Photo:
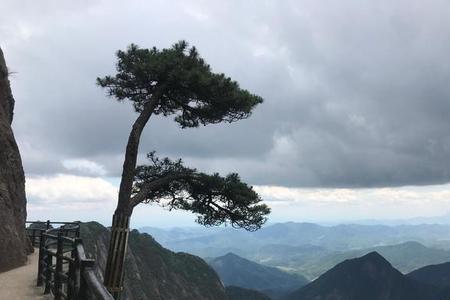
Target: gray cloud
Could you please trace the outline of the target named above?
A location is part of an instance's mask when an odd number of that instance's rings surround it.
[[[70,159],[86,159],[103,165],[109,176],[118,176],[127,135],[135,116],[130,106],[107,98],[95,84],[95,78],[114,72],[114,52],[133,42],[145,47],[166,47],[180,39],[186,39],[198,47],[202,55],[216,71],[224,72],[240,82],[242,86],[264,97],[266,102],[258,107],[250,119],[235,124],[217,125],[182,131],[170,120],[152,119],[146,130],[141,149],[142,153],[156,149],[160,154],[186,158],[186,162],[207,171],[238,172],[253,184],[328,187],[361,187],[436,184],[450,181],[450,117],[450,62],[447,58],[450,48],[450,4],[446,1],[355,1],[327,1],[229,1],[225,3],[210,1],[148,2],[90,1],[83,4],[63,4],[53,1],[36,4],[32,1],[24,8],[14,1],[8,2],[8,18],[0,20],[0,40],[11,69],[16,72],[11,78],[17,102],[15,128],[28,174],[47,174],[77,171],[64,168],[63,161]]]

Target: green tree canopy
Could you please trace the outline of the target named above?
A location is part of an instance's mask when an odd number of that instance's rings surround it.
[[[146,104],[157,94],[158,100],[153,109],[154,114],[162,114],[166,116],[175,114],[175,121],[183,127],[196,127],[200,124],[206,125],[211,123],[232,122],[246,118],[250,115],[253,108],[263,101],[261,97],[252,94],[246,90],[240,88],[238,83],[223,74],[217,74],[212,72],[210,67],[199,55],[195,47],[189,47],[185,41],[180,41],[171,48],[160,50],[156,48],[148,49],[142,49],[132,43],[127,50],[117,52],[117,75],[97,79],[98,84],[107,89],[110,96],[114,96],[119,101],[126,99],[131,100],[137,112],[142,112]]]
[[[238,175],[233,173],[223,177],[216,173],[209,175],[190,168],[184,167],[181,160],[158,159],[152,151],[148,156],[151,165],[136,167],[136,162],[140,135],[151,115],[175,116],[174,120],[183,128],[226,122],[232,122],[249,117],[254,107],[264,100],[260,97],[240,88],[238,83],[223,74],[212,73],[210,66],[200,57],[195,47],[189,47],[185,41],[180,41],[170,48],[160,50],[156,48],[142,49],[132,43],[126,51],[117,51],[117,74],[97,79],[97,83],[107,89],[108,94],[119,101],[130,100],[139,116],[130,134],[119,195],[119,207],[129,211],[141,202],[158,203],[173,209],[184,209],[199,214],[197,221],[205,225],[217,225],[225,223],[251,230],[259,228],[265,221],[270,209],[262,203],[259,195],[249,186],[241,181]]]
[[[240,88],[238,83],[223,74],[213,73],[210,67],[199,55],[195,47],[189,47],[185,41],[181,41],[167,49],[142,49],[135,45],[130,45],[127,50],[117,52],[117,74],[97,79],[97,84],[107,90],[108,95],[120,101],[129,100],[138,114],[130,132],[126,149],[117,207],[113,217],[110,245],[105,273],[105,284],[117,300],[120,297],[129,223],[134,207],[141,203],[157,203],[172,209],[183,209],[198,214],[197,222],[208,226],[226,224],[251,230],[255,230],[261,227],[270,211],[252,187],[241,181],[238,175],[233,173],[223,177],[216,173],[209,175],[184,166],[181,160],[158,159],[152,151],[148,156],[150,164],[137,167],[137,159],[141,134],[152,115],[174,116],[174,120],[183,128],[197,127],[203,125],[237,121],[249,117],[254,107],[263,102],[262,98]]]
[[[151,164],[137,167],[133,194],[131,201],[135,204],[142,203],[157,203],[170,209],[183,209],[199,214],[197,222],[208,226],[229,223],[234,227],[240,227],[252,231],[258,229],[266,220],[265,216],[271,211],[265,204],[261,204],[261,198],[252,188],[240,180],[239,175],[234,172],[222,178],[218,173],[209,175],[184,166],[181,159],[174,162],[168,158],[160,159],[155,156],[154,151],[148,154]]]

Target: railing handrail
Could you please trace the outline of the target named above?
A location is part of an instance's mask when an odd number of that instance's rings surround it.
[[[66,300],[85,300],[87,296],[88,290],[99,300],[115,300],[98,277],[95,270],[95,260],[87,258],[82,241],[79,237],[80,229],[80,222],[71,222],[27,221],[26,224],[46,224],[47,229],[41,228],[26,228],[31,233],[30,237],[34,246],[37,236],[39,240],[39,261],[37,285],[45,287],[44,293],[54,292],[54,300],[68,299]],[[63,226],[55,228],[49,228],[50,224],[75,225],[75,226],[66,228]],[[65,263],[69,265],[68,271],[64,273],[64,267]],[[54,265],[53,258],[57,259]],[[70,252],[70,256],[66,255]]]
[[[65,222],[49,221],[27,221],[24,223],[28,224],[37,223],[47,224],[45,223],[54,224],[80,224],[81,222],[82,221]]]
[[[88,284],[91,288],[92,292],[100,299],[110,300],[114,300],[114,299],[107,289],[99,279],[96,275],[94,268],[95,260],[90,259],[86,257],[84,247],[81,241],[76,246],[76,252],[78,256],[78,260],[84,263],[85,266],[83,270],[83,274]]]

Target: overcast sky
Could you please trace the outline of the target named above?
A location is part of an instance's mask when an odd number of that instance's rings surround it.
[[[14,128],[25,165],[30,218],[96,219],[108,224],[114,206],[126,139],[135,116],[129,103],[119,103],[105,96],[105,92],[95,85],[95,78],[114,73],[115,51],[133,43],[146,47],[166,47],[183,38],[196,47],[216,72],[223,72],[239,82],[242,87],[262,96],[265,100],[249,119],[237,123],[182,130],[171,119],[153,118],[146,128],[140,149],[142,156],[154,149],[161,155],[184,159],[188,165],[210,172],[237,172],[258,190],[273,210],[271,221],[355,220],[369,218],[403,218],[444,213],[450,205],[450,61],[450,1],[389,1],[137,1],[23,1],[1,0],[0,42],[10,69],[13,92],[16,99]],[[192,224],[192,215],[162,212],[158,208],[144,207],[137,210],[134,219],[135,226],[150,225]],[[71,208],[65,214],[58,213],[58,208]]]

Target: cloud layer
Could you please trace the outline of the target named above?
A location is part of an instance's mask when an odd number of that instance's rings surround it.
[[[264,97],[266,102],[258,107],[250,119],[232,125],[220,125],[182,131],[169,119],[152,119],[145,133],[141,148],[142,153],[153,150],[172,157],[183,157],[187,163],[207,171],[238,172],[252,184],[292,187],[341,188],[438,184],[450,182],[450,168],[450,59],[450,2],[388,1],[349,0],[345,1],[226,1],[151,1],[89,1],[64,4],[58,1],[30,2],[25,5],[7,0],[5,16],[0,22],[0,39],[13,74],[11,78],[17,105],[14,125],[28,174],[52,176],[60,174],[119,177],[126,137],[135,116],[127,103],[121,104],[107,98],[95,84],[95,78],[114,72],[114,52],[133,42],[145,47],[167,47],[179,39],[185,39],[196,45],[202,55],[217,71],[224,72],[240,82],[242,86]]]
[[[337,188],[333,189],[315,188],[290,188],[279,186],[255,186],[256,190],[273,210],[269,220],[271,223],[285,221],[301,221],[333,223],[338,222],[352,222],[368,219],[388,220],[393,219],[405,219],[423,216],[438,216],[447,212],[450,204],[450,185],[418,187],[356,189]],[[118,181],[99,177],[93,177],[58,174],[51,176],[28,177],[27,183],[28,209],[28,220],[45,220],[49,219],[62,221],[75,220],[89,221],[96,220],[106,225],[110,224],[111,216],[114,211],[118,188]],[[164,226],[193,226],[196,215],[182,211],[167,211],[157,206],[141,204],[133,213],[132,226],[139,227],[151,225]]]

